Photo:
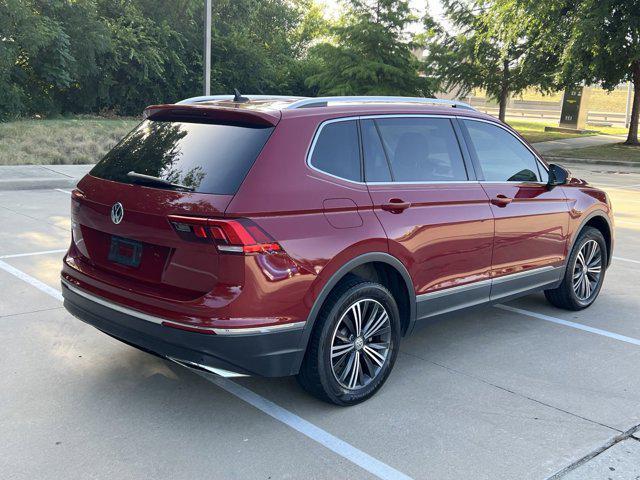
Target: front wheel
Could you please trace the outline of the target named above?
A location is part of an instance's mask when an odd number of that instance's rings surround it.
[[[579,235],[568,259],[564,278],[562,282],[556,289],[544,291],[547,300],[555,306],[569,310],[581,310],[591,305],[598,296],[603,283],[607,261],[607,247],[603,236],[599,230],[587,226]]]
[[[380,389],[393,368],[397,354],[400,336],[400,324],[398,308],[393,296],[383,285],[352,277],[339,286],[328,296],[317,319],[298,378],[299,383],[308,391],[320,399],[339,405],[353,405],[368,399]]]

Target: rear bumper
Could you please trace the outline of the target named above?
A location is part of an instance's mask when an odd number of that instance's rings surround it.
[[[302,352],[300,348],[303,324],[284,331],[268,331],[230,335],[203,334],[175,329],[127,313],[115,303],[112,308],[103,303],[94,300],[94,296],[74,287],[70,288],[63,280],[62,287],[65,307],[72,315],[111,336],[127,344],[156,355],[225,374],[256,375],[271,377],[285,376],[294,374]]]

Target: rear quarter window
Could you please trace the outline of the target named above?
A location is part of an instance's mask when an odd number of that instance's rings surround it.
[[[357,124],[354,120],[326,123],[321,129],[316,139],[311,156],[310,163],[314,168],[337,177],[354,181],[361,181],[360,154]]]
[[[161,178],[170,182],[193,187],[195,192],[230,195],[235,194],[272,132],[274,127],[265,127],[227,124],[211,124],[171,121],[158,121],[146,120],[131,132],[102,159],[90,172],[91,176],[124,183],[133,183],[126,173],[132,171]]]

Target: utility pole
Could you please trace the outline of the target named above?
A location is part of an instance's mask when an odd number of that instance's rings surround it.
[[[205,12],[204,19],[205,17],[204,30],[204,59],[203,63],[204,67],[204,96],[210,96],[211,72],[211,0],[205,0]]]

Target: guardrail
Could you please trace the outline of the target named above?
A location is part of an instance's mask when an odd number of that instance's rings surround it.
[[[516,108],[507,108],[507,117],[513,118],[532,119],[540,119],[558,122],[560,118],[560,110],[544,109]],[[625,126],[626,119],[626,115],[623,113],[589,111],[587,117],[587,123],[607,123],[618,126]],[[498,116],[499,108],[495,107],[489,107],[474,105],[477,110],[493,116]]]

